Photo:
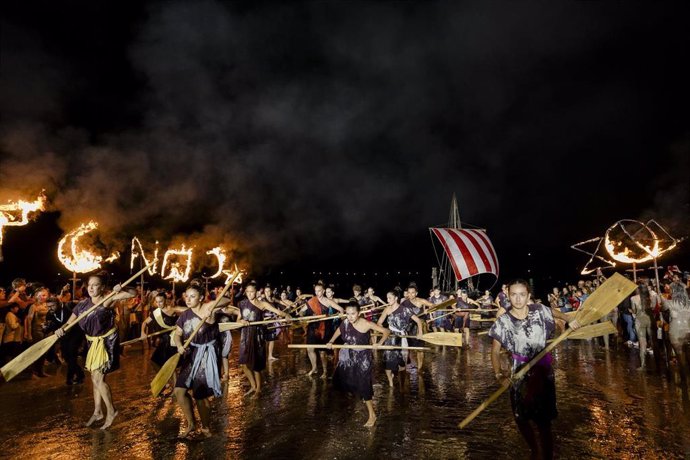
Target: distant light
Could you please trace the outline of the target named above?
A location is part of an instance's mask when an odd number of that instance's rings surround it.
[[[363,273],[363,276],[366,276],[366,273]]]
[[[528,253],[528,256],[531,256],[531,253]]]

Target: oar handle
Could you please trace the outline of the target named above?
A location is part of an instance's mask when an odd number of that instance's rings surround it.
[[[151,337],[167,333],[172,331],[176,328],[174,327],[170,327],[156,332],[151,334],[147,334],[145,337],[141,337],[120,343],[120,346],[123,346],[147,339],[149,337]]]
[[[503,386],[497,390],[476,409],[469,415],[458,425],[460,429],[463,429],[487,407],[507,390],[510,386]]]
[[[427,347],[412,347],[392,346],[380,345],[375,347],[372,345],[351,345],[333,344],[332,349],[345,349],[368,350],[406,350],[427,351],[431,349]],[[328,349],[328,345],[314,344],[289,344],[287,348],[302,349]]]
[[[75,326],[78,322],[89,314],[105,302],[115,296],[118,292],[113,291],[105,297],[88,309],[81,314],[72,322],[61,328],[66,332],[72,327]],[[151,264],[147,264],[146,266],[123,283],[120,284],[121,287],[127,286],[130,283],[136,279],[145,271],[146,271]]]
[[[188,338],[183,345],[183,349],[186,350],[191,342],[194,338],[202,326],[206,321],[214,312],[218,304],[228,290],[232,285],[235,280],[240,274],[240,270],[237,270],[231,279],[227,281],[223,289],[217,297],[214,303],[209,312],[199,323],[194,329]]]

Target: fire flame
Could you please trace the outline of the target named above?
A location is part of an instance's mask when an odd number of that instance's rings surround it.
[[[233,282],[233,284],[242,284],[243,278],[243,276],[246,272],[246,270],[240,270],[236,264],[235,264],[233,270],[224,270],[222,273],[226,275],[226,284],[239,270],[239,274],[237,277]]]
[[[37,199],[31,202],[20,200],[16,202],[9,202],[6,204],[0,206],[0,246],[2,245],[3,239],[3,228],[11,226],[23,226],[29,223],[29,214],[41,211],[45,209],[46,197],[41,193],[37,198]]]
[[[677,240],[671,238],[671,244],[664,247],[661,243],[664,241],[650,228],[649,224],[654,223],[660,228],[662,232],[668,233],[653,220],[645,224],[641,222],[630,220],[624,220],[617,223],[608,229],[605,235],[604,241],[605,247],[610,256],[615,260],[624,263],[643,263],[658,258],[663,254],[675,248],[677,244]],[[617,231],[621,230],[630,241],[632,246],[623,241],[611,238],[610,234],[613,230]],[[647,237],[645,241],[652,241],[652,244],[644,244],[636,235],[643,231]],[[638,227],[638,230],[631,236],[625,226],[626,225]],[[640,249],[643,251],[635,254],[635,249]]]
[[[223,270],[227,257],[223,248],[219,246],[212,249],[206,252],[207,255],[215,255],[217,259],[218,263],[218,271],[209,278],[216,278],[223,274],[224,270]]]
[[[67,233],[59,242],[58,247],[57,254],[60,261],[68,270],[77,273],[87,273],[101,268],[101,262],[111,262],[120,257],[119,251],[114,253],[104,260],[103,256],[91,252],[78,246],[78,242],[81,237],[97,229],[98,225],[96,222],[90,221]],[[70,254],[66,254],[65,246],[69,240]]]
[[[134,269],[135,260],[141,255],[144,264],[149,266],[148,271],[149,275],[153,276],[157,270],[157,266],[159,259],[158,257],[159,253],[159,243],[160,242],[156,241],[152,260],[149,260],[146,256],[145,252],[141,243],[136,236],[132,239],[131,248],[131,254],[130,269]]]
[[[186,282],[189,277],[192,265],[193,247],[187,249],[184,244],[183,244],[180,250],[170,249],[167,250],[164,256],[161,268],[161,276],[165,279],[170,279],[176,282]],[[183,270],[180,268],[182,263],[172,260],[173,257],[187,258]]]

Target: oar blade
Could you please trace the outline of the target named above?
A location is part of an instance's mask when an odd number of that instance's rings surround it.
[[[0,370],[5,380],[9,381],[33,363],[49,350],[54,345],[58,339],[56,335],[51,335],[34,344],[5,365]]]
[[[636,289],[637,285],[618,273],[615,273],[602,284],[587,298],[582,306],[578,310],[575,317],[581,326],[593,323],[606,315],[622,302],[624,299]]]
[[[181,355],[177,353],[169,358],[160,370],[152,381],[150,386],[151,388],[151,392],[154,397],[158,396],[172,376],[179,362]]]
[[[425,334],[421,335],[421,340],[435,345],[446,346],[462,347],[462,334],[458,333],[444,332],[433,332]]]
[[[592,325],[585,326],[574,331],[569,335],[568,339],[589,339],[602,336],[611,334],[615,334],[618,332],[615,326],[609,321],[603,321],[605,322],[590,324]]]

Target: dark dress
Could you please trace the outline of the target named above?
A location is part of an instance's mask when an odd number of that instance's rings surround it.
[[[280,327],[273,329],[265,329],[265,340],[268,342],[272,341],[276,341],[281,331]],[[275,313],[268,311],[264,311],[263,314],[265,320],[277,318],[277,316]],[[276,302],[270,301],[266,299],[265,301],[275,308],[280,309],[280,306]],[[269,326],[280,326],[281,323],[276,323]]]
[[[168,359],[177,353],[177,349],[172,340],[171,336],[169,334],[165,334],[159,337],[158,343],[150,359],[160,367],[162,367]],[[161,317],[166,328],[168,328],[176,325],[178,318],[178,314],[168,315],[165,312],[161,310]],[[155,324],[155,332],[165,329],[157,321],[154,315],[155,310],[150,313],[152,320],[152,322],[148,324]]]
[[[385,318],[392,333],[386,341],[384,345],[399,346],[409,346],[408,339],[399,336],[406,335],[410,327],[410,323],[415,324],[411,319],[415,314],[413,309],[414,305],[410,302],[401,305],[394,311]],[[384,350],[383,355],[385,369],[390,370],[397,374],[399,368],[405,367],[408,361],[408,352],[405,350]]]
[[[119,335],[115,323],[115,313],[114,309],[101,306],[79,321],[79,325],[85,334],[92,337],[101,336],[115,328],[114,332],[104,339],[104,344],[108,357],[108,361],[101,367],[100,371],[104,374],[106,374],[119,369],[119,360],[120,354]],[[78,303],[74,308],[72,312],[76,317],[90,308],[94,305],[91,298],[87,297]],[[87,340],[87,349],[91,347],[91,342]]]
[[[408,299],[406,299],[401,302],[401,307],[404,307],[410,310],[413,314],[418,316],[421,313],[422,309],[418,307]],[[418,331],[418,326],[414,321],[410,321],[406,333],[408,335],[416,336]],[[408,346],[414,347],[423,346],[424,342],[418,339],[414,338],[408,338]]]
[[[530,304],[528,308],[528,316],[523,320],[516,319],[512,314],[507,313],[498,318],[489,331],[489,336],[501,343],[502,347],[509,351],[513,358],[513,374],[521,368],[542,350],[546,347],[546,342],[555,330],[555,323],[550,308],[540,304]],[[538,423],[550,421],[557,417],[555,383],[551,355],[547,354],[544,358],[527,373],[525,377],[512,385],[510,389],[511,404],[516,421],[534,420]]]
[[[263,371],[266,366],[266,356],[265,327],[261,325],[256,326],[247,326],[242,328],[239,355],[239,364],[244,364],[251,370],[257,372]],[[263,320],[263,310],[255,306],[247,299],[243,299],[238,306],[240,310],[242,319],[250,322]]]
[[[373,378],[372,374],[373,360],[373,355],[372,350],[363,350],[341,349],[339,355],[339,361],[337,365],[333,379],[334,387],[338,390],[348,392],[360,397],[365,401],[371,400],[373,396]],[[364,333],[360,332],[347,320],[344,320],[339,327],[340,333],[343,338],[344,343],[348,345],[370,345],[370,339],[371,335],[369,331]]]
[[[205,321],[192,341],[181,361],[179,374],[175,386],[182,388],[192,389],[193,399],[205,399],[212,396],[220,396],[220,380],[219,376],[220,350],[220,332],[217,323],[210,324]],[[184,343],[202,320],[191,308],[181,314],[176,323],[182,330],[182,342]]]

